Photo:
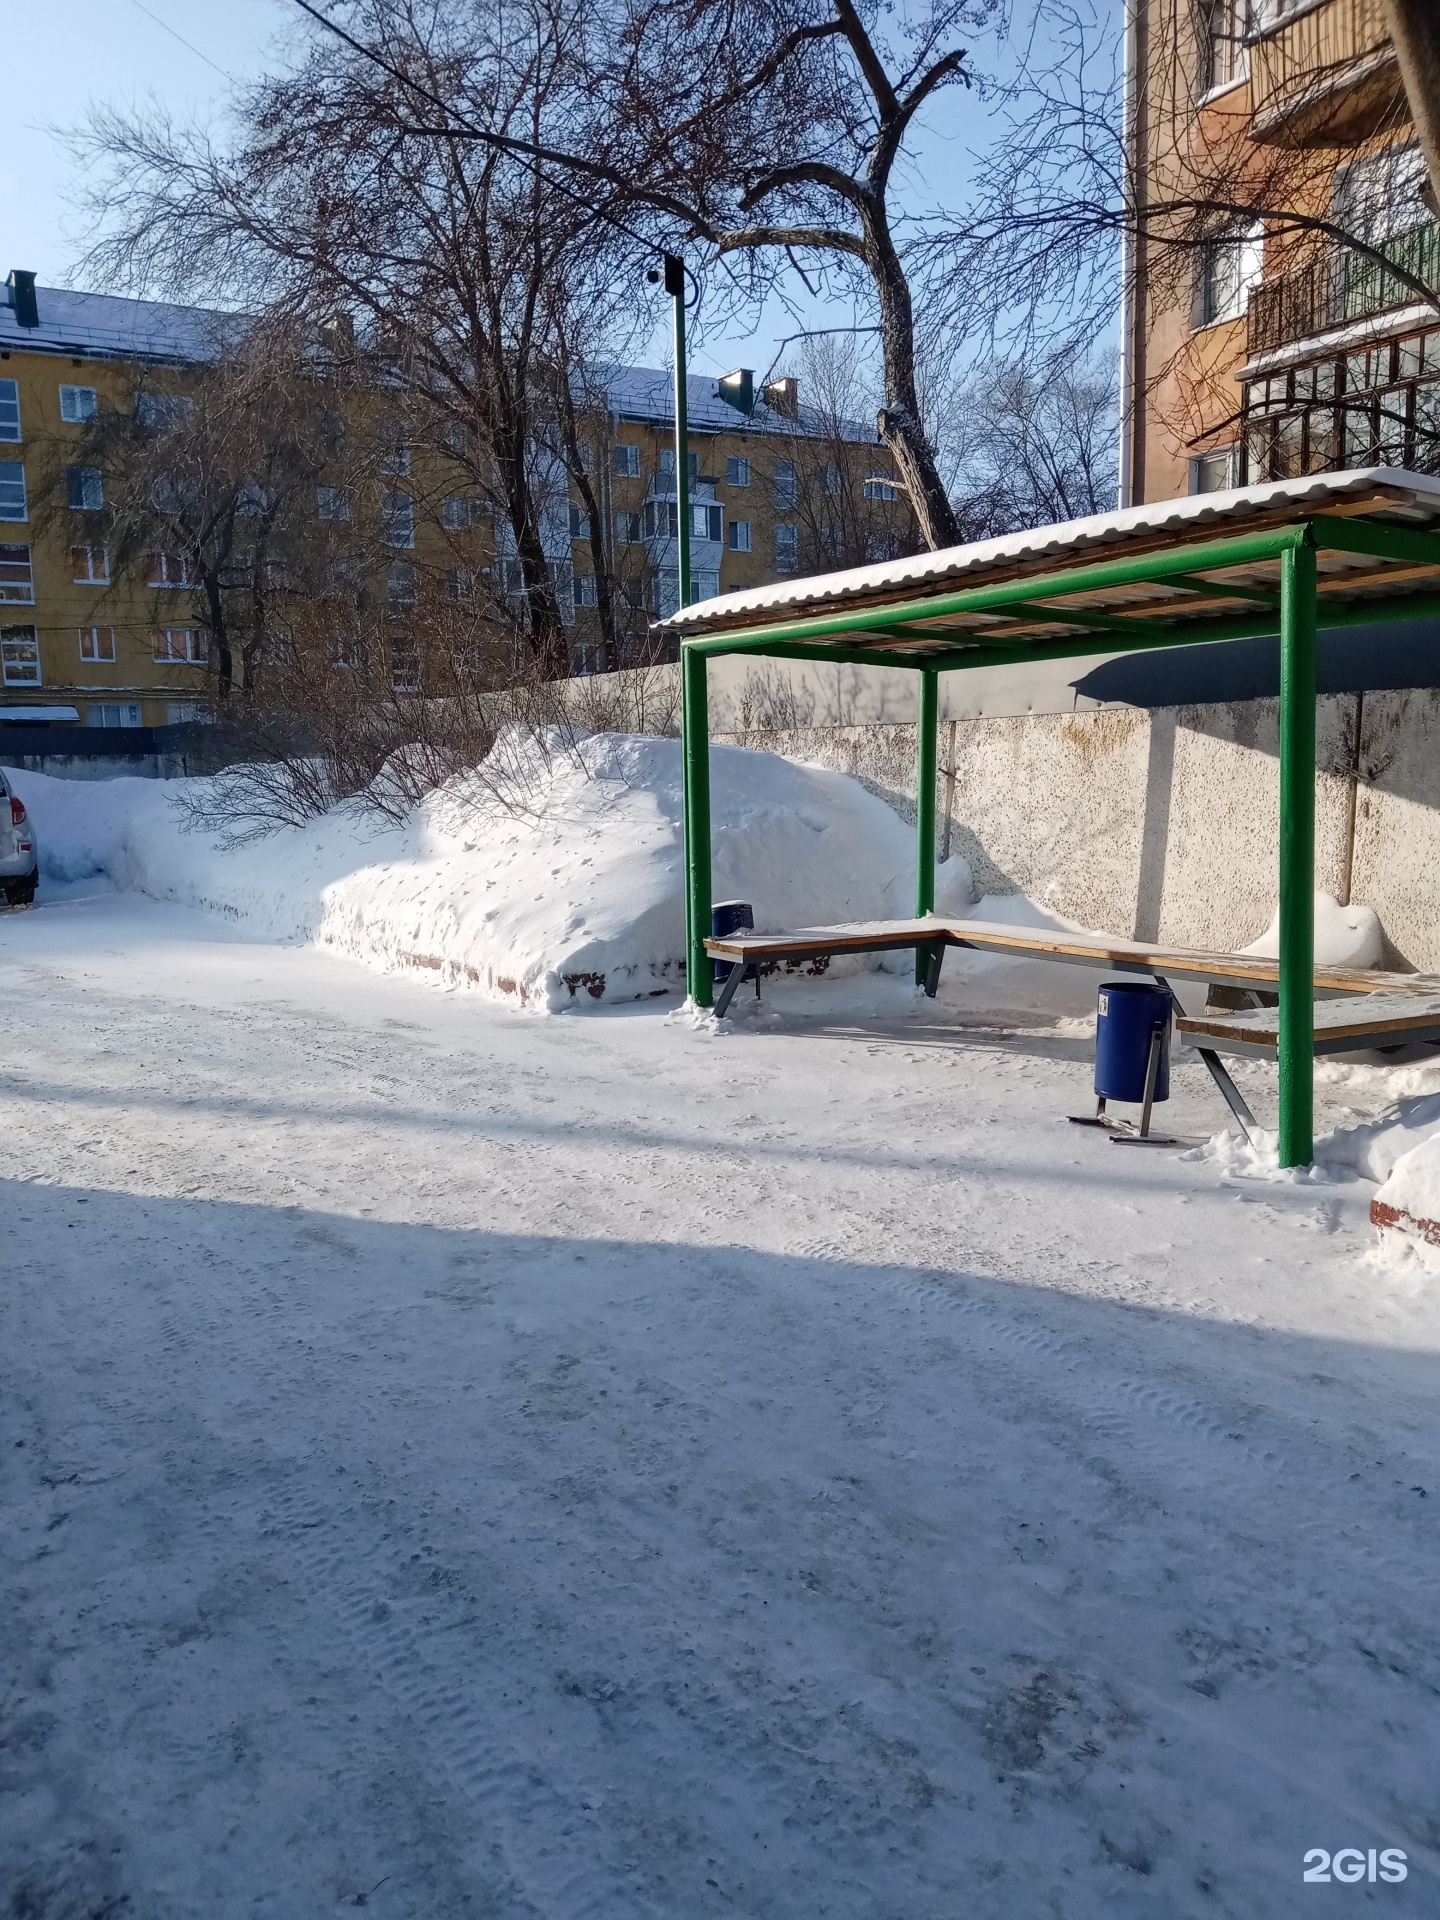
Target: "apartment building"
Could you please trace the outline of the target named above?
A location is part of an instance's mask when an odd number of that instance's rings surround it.
[[[1151,218],[1148,236],[1130,248],[1124,333],[1122,499],[1127,504],[1314,472],[1381,464],[1440,471],[1440,311],[1414,284],[1440,289],[1440,227],[1426,191],[1427,174],[1380,0],[1131,0],[1128,60],[1132,192],[1151,209],[1192,201],[1209,223],[1208,238]]]
[[[36,286],[33,274],[10,274],[0,331],[0,720],[150,727],[206,717],[214,703],[215,663],[208,603],[195,568],[180,551],[120,555],[111,542],[106,473],[92,460],[96,418],[185,405],[203,370],[244,322],[204,310]],[[761,584],[786,573],[893,556],[914,534],[873,429],[807,409],[792,379],[758,389],[751,371],[689,379],[690,473],[682,490],[675,471],[672,376],[658,369],[610,368],[580,418],[581,489],[556,451],[532,448],[543,550],[577,671],[629,664],[651,657],[650,623],[677,605],[679,512],[689,514],[693,598]],[[415,434],[385,382],[345,403],[372,416],[380,451],[363,486],[325,474],[291,513],[290,554],[310,546],[320,572],[378,615],[395,691],[422,691],[417,628],[441,606],[474,621],[523,613],[524,581],[505,516],[462,484],[452,436]],[[611,585],[612,639],[601,629],[599,568]],[[354,533],[364,560],[345,559],[336,538]],[[42,472],[49,477],[45,511],[37,510]]]

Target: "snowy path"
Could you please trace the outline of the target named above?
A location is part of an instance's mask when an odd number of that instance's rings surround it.
[[[359,1906],[407,1920],[753,1915],[772,1920],[966,1920],[1440,1910],[1440,1654],[1435,1633],[1439,1283],[1366,1266],[1368,1187],[1225,1184],[1213,1165],[1118,1149],[1062,1122],[1085,1101],[1085,1041],[965,1026],[876,979],[791,990],[765,1026],[716,1039],[665,1022],[665,1006],[544,1020],[304,952],[246,943],[199,916],[116,895],[0,918],[0,1137],[5,1143],[0,1519],[6,1590],[0,1693],[0,1910],[38,1920],[302,1920]],[[1404,1847],[1405,1885],[1301,1888],[1304,1851]],[[1220,1123],[1212,1095],[1183,1067],[1168,1120],[1201,1132]]]

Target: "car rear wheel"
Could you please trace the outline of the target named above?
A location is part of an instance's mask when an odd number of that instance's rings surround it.
[[[38,872],[32,871],[29,875],[5,883],[5,895],[8,904],[12,906],[28,906],[33,904],[37,890]]]

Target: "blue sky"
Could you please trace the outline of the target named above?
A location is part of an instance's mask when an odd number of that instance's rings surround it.
[[[284,42],[303,18],[290,0],[46,0],[46,5],[17,9],[7,24],[7,96],[23,104],[11,120],[12,135],[0,148],[0,234],[5,242],[0,277],[13,266],[35,270],[43,284],[80,284],[71,273],[84,249],[85,234],[66,195],[73,182],[73,162],[49,129],[83,122],[91,102],[122,104],[155,96],[178,117],[221,118],[232,81],[250,80],[283,55]],[[720,372],[742,362],[762,371],[769,365],[779,340],[798,325],[777,303],[749,337],[738,329],[697,343],[694,370]],[[964,177],[964,143],[947,129],[943,112],[923,136],[923,161],[915,170],[930,198]],[[802,299],[804,325],[846,323],[855,317]],[[648,359],[665,359],[664,337],[654,340]]]

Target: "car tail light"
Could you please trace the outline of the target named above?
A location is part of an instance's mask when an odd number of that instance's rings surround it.
[[[12,826],[20,826],[25,822],[27,817],[25,807],[19,798],[13,795],[10,798],[10,806]]]

